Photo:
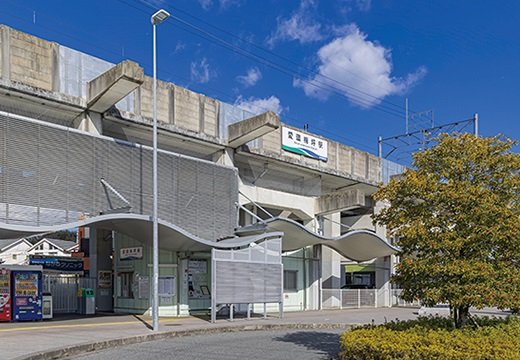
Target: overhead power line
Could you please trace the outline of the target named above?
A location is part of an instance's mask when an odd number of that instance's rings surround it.
[[[231,32],[216,26],[178,7],[169,4],[168,7],[189,17],[213,29],[223,33],[243,43],[250,45],[259,50],[277,58],[283,61],[286,61],[291,64],[307,71],[315,75],[319,75],[325,78],[341,85],[346,86],[370,97],[377,98],[368,93],[350,86],[328,76],[320,74],[314,70],[304,66],[294,61],[260,45],[246,38],[241,37]],[[351,70],[340,64],[334,63],[334,65],[351,74],[361,80],[379,88],[383,89],[383,87],[363,77]],[[382,102],[395,107],[404,113],[403,106],[385,99],[378,99]],[[148,4],[151,10],[154,8],[154,4],[147,0],[133,0],[137,2]]]
[[[342,86],[343,88],[338,87],[317,79],[308,80],[310,77],[318,75],[325,79],[326,77],[313,70],[309,73],[297,72],[288,67],[274,62],[262,56],[245,49],[239,47],[183,19],[173,14],[165,23],[188,32],[194,35],[205,39],[231,51],[285,74],[293,78],[296,78],[315,87],[326,91],[331,92],[344,98],[346,89],[350,89],[357,92],[356,94],[350,94],[348,95],[361,105],[370,106],[389,115],[395,116],[401,119],[404,117],[404,111],[399,111],[395,109],[379,103],[374,105],[372,101],[380,102],[381,99],[353,87],[347,84],[342,83],[334,79],[328,78],[331,81]],[[148,11],[122,0],[118,1],[139,11],[148,14]],[[150,9],[150,10],[155,8],[147,3],[138,2]],[[183,27],[173,23],[175,19],[179,24],[185,26]],[[373,101],[367,100],[372,97]]]
[[[366,145],[370,140],[365,143],[360,142],[356,139],[325,129],[314,126],[312,128],[319,133],[325,134],[329,134],[328,138],[343,139],[349,143],[354,144],[359,147],[369,151],[374,151],[373,145]],[[64,34],[58,30],[48,26],[42,25],[41,21],[36,24],[32,24],[52,32],[60,33],[60,35],[68,37],[76,41],[80,41],[84,42],[82,39],[72,35],[68,32]],[[122,54],[110,48],[100,46],[96,43],[92,42],[86,42],[93,48],[95,48],[105,53],[109,53],[117,56],[121,59]],[[201,86],[222,95],[233,103],[235,102],[235,96],[229,94],[221,90],[203,83]],[[307,122],[298,119],[292,116],[284,115],[284,118],[290,120],[290,123],[303,125]],[[174,76],[188,82],[191,80],[179,74],[163,70],[162,72],[168,75]],[[24,22],[32,22],[32,19],[30,20],[15,14],[11,14],[9,15]],[[266,111],[270,109],[250,104],[254,107],[261,111]],[[241,106],[234,104],[239,108]],[[148,65],[150,64],[144,63]]]

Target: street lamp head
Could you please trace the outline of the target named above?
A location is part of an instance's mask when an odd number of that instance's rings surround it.
[[[162,9],[159,10],[151,16],[151,21],[153,25],[158,25],[168,18],[170,15],[166,10]]]

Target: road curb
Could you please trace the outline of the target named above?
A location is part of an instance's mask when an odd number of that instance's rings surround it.
[[[283,330],[298,330],[327,329],[343,329],[347,330],[356,325],[351,324],[311,323],[290,323],[288,324],[265,324],[243,325],[221,326],[191,329],[190,330],[168,331],[135,336],[81,344],[37,352],[15,358],[14,360],[49,360],[60,359],[119,346],[178,337],[202,335],[208,335],[227,332],[252,331]]]

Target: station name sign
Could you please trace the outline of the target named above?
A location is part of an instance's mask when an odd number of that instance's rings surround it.
[[[307,133],[298,131],[291,128],[282,127],[282,149],[291,152],[323,161],[328,161],[328,142],[320,138],[311,135]]]
[[[121,248],[120,251],[120,260],[135,260],[142,259],[143,257],[143,247],[129,247],[125,248]]]

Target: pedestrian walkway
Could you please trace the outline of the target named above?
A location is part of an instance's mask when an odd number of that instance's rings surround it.
[[[345,327],[355,324],[380,323],[397,319],[404,320],[417,317],[414,313],[418,309],[400,308],[376,308],[372,309],[360,309],[293,312],[285,313],[284,318],[280,319],[276,317],[244,319],[238,319],[231,321],[224,319],[220,319],[214,324],[209,323],[204,317],[160,318],[160,330],[158,334],[150,330],[151,321],[149,317],[130,315],[110,315],[90,317],[58,317],[52,320],[39,322],[5,323],[0,323],[0,336],[2,347],[0,359],[49,358],[44,356],[36,356],[58,349],[71,349],[79,345],[105,342],[97,347],[115,346],[160,338],[183,336],[191,333],[204,334],[227,331],[234,331],[281,328],[309,328],[314,327],[333,328]],[[89,347],[90,351],[97,348]]]

